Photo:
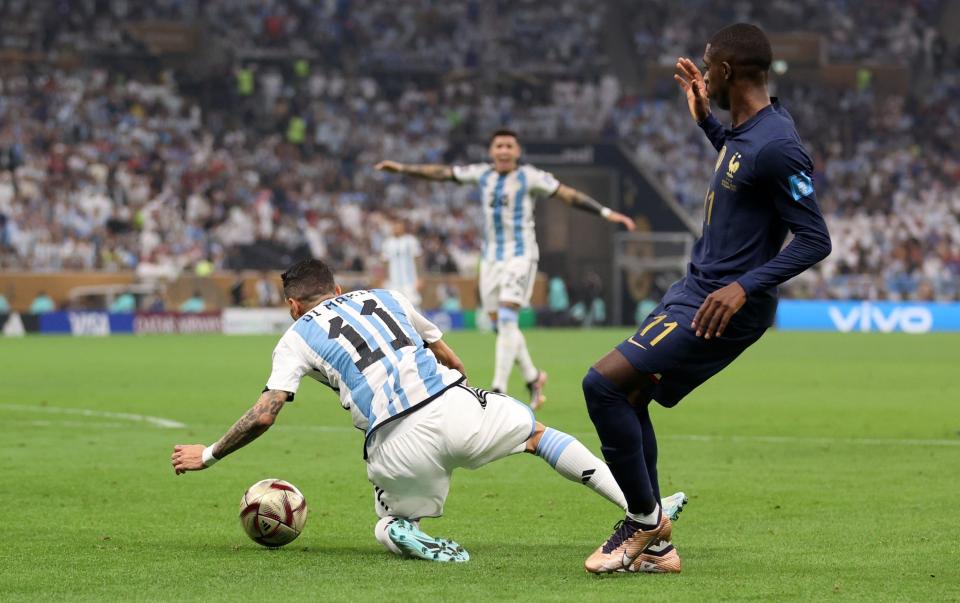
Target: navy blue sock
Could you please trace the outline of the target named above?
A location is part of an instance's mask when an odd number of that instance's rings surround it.
[[[642,442],[646,467],[654,497],[658,502],[661,498],[661,494],[658,481],[657,462],[658,452],[656,436],[649,412],[649,402],[641,404],[636,410],[636,414],[640,422],[642,433]]]
[[[590,368],[582,383],[588,411],[601,441],[601,451],[627,502],[629,512],[636,514],[647,514],[653,512],[659,501],[655,496],[648,473],[645,456],[642,425],[634,407],[630,405],[625,394],[593,368]]]

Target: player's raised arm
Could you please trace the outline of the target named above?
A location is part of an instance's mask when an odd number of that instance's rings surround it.
[[[678,83],[685,94],[691,116],[707,136],[713,146],[719,151],[725,142],[726,136],[723,126],[711,113],[707,84],[701,72],[690,58],[680,57],[675,65],[678,73],[674,73],[674,78]]]
[[[170,459],[176,474],[205,469],[224,457],[251,442],[265,432],[275,421],[278,414],[290,397],[289,392],[273,390],[263,392],[255,405],[249,410],[213,445],[206,447],[202,444],[184,445],[176,445]]]
[[[603,205],[585,193],[566,185],[560,184],[553,196],[573,207],[587,212],[599,215],[610,222],[622,224],[627,230],[632,231],[635,229],[635,224],[632,219]]]
[[[451,166],[436,164],[405,164],[389,160],[385,160],[376,164],[375,169],[381,171],[416,177],[429,180],[440,181],[450,181],[455,180],[453,170]]]

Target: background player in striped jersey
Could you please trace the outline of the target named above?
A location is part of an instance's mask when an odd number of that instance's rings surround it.
[[[259,401],[214,445],[176,445],[171,460],[177,474],[203,469],[262,435],[272,425],[285,402],[292,401],[303,377],[308,375],[338,393],[342,407],[351,413],[354,425],[365,433],[363,450],[369,480],[374,484],[375,509],[381,519],[375,526],[376,539],[392,552],[438,561],[466,561],[470,556],[454,542],[430,537],[419,529],[420,518],[441,516],[453,469],[459,467],[476,468],[514,453],[527,452],[540,456],[565,478],[584,484],[624,510],[627,503],[606,465],[572,436],[538,423],[529,407],[510,397],[468,387],[460,359],[442,340],[440,330],[417,312],[401,293],[385,290],[363,290],[345,293],[335,283],[330,269],[320,260],[304,260],[282,275],[285,297],[295,322],[279,341],[273,353],[273,368]],[[667,512],[678,512],[685,499],[680,492],[662,503]]]
[[[531,408],[537,409],[544,400],[542,391],[546,381],[546,374],[537,368],[528,351],[525,339],[518,325],[518,311],[529,304],[536,275],[539,252],[535,236],[534,205],[537,198],[557,198],[574,207],[600,215],[609,221],[622,224],[629,230],[636,228],[633,220],[604,206],[584,193],[560,183],[552,174],[529,165],[520,165],[521,148],[517,134],[510,130],[500,129],[491,136],[489,150],[491,162],[459,166],[433,165],[410,165],[387,160],[377,164],[375,169],[437,181],[451,181],[479,186],[485,221],[485,236],[479,280],[482,306],[497,326],[498,332],[492,390],[506,393],[510,372],[516,361],[529,388]]]
[[[409,233],[405,222],[399,219],[392,224],[392,235],[383,241],[380,255],[387,264],[387,277],[384,287],[401,292],[415,307],[419,307],[421,300],[420,296],[419,265],[422,254],[421,246],[415,236]]]

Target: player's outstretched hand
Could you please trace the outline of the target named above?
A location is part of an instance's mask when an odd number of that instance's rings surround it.
[[[746,302],[746,294],[739,282],[734,282],[715,291],[708,295],[694,317],[691,328],[695,329],[697,337],[704,336],[707,340],[714,336],[718,337],[722,335],[732,317]]]
[[[634,231],[636,227],[634,220],[627,216],[618,212],[611,212],[607,218],[608,221],[621,224],[629,231]]]
[[[171,457],[171,463],[176,474],[179,475],[189,471],[196,471],[205,469],[206,467],[203,462],[202,457],[205,446],[201,444],[187,445],[178,445],[174,446],[174,451]]]
[[[389,160],[385,160],[380,162],[375,165],[375,169],[379,171],[383,171],[395,173],[401,173],[403,167],[401,163]]]
[[[709,100],[706,93],[706,86],[702,74],[695,64],[688,58],[680,57],[675,65],[679,73],[674,74],[674,78],[685,93],[691,115],[698,124],[709,116],[710,112]]]

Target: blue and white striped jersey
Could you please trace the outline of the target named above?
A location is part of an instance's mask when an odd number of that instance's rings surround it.
[[[295,322],[281,338],[273,352],[273,367],[266,389],[296,393],[302,377],[309,376],[337,391],[343,408],[350,411],[355,426],[370,435],[377,427],[436,397],[448,388],[465,379],[460,372],[443,366],[425,345],[440,340],[442,332],[414,309],[408,300],[395,290],[359,290],[324,301]]]
[[[416,258],[422,255],[421,245],[412,234],[405,234],[400,236],[392,236],[384,240],[382,246],[382,256],[388,265],[387,281],[389,289],[408,290],[415,290],[417,281]]]
[[[553,196],[561,184],[552,174],[529,165],[522,165],[515,170],[505,174],[496,173],[491,164],[472,164],[465,166],[453,166],[453,174],[455,181],[466,184],[478,184],[484,209],[485,235],[483,258],[489,261],[502,261],[516,257],[524,257],[534,260],[538,260],[539,252],[535,236],[534,208],[536,198]]]

